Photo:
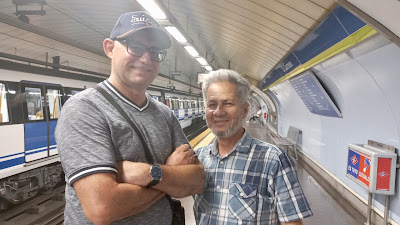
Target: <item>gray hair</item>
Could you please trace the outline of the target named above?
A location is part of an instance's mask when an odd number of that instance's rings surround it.
[[[239,99],[242,104],[243,105],[247,103],[250,90],[250,85],[248,81],[237,72],[232,70],[224,69],[220,69],[216,71],[213,71],[206,77],[204,82],[202,86],[202,89],[204,101],[206,101],[206,94],[210,85],[214,83],[223,82],[229,82],[235,85],[236,87],[236,95]]]

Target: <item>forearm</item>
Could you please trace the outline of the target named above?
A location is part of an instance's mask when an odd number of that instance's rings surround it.
[[[146,188],[136,185],[121,183],[117,183],[115,180],[115,175],[109,174],[94,174],[77,181],[73,185],[75,189],[86,216],[89,220],[96,224],[107,224],[120,219],[137,214],[144,211],[164,196],[164,193],[154,189]]]
[[[199,163],[200,164],[195,164],[172,166],[162,165],[163,177],[159,184],[158,184],[152,188],[162,191],[173,197],[179,198],[184,197],[195,194],[201,194],[203,191],[205,183],[205,175],[203,166]]]
[[[165,193],[154,189],[141,187],[136,185],[124,184],[119,184],[119,193],[116,194],[117,198],[113,205],[114,205],[112,210],[115,217],[112,221],[113,221],[138,214],[146,210],[163,197],[165,196]],[[134,190],[132,193],[132,188]]]

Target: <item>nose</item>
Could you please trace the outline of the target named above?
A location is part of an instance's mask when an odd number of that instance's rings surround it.
[[[223,104],[219,104],[217,108],[214,110],[213,114],[216,116],[221,116],[225,114],[224,104],[223,106]]]
[[[149,64],[151,63],[151,59],[150,52],[146,50],[146,51],[139,59],[139,61],[145,64]]]

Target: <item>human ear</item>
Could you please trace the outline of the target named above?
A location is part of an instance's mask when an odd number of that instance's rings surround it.
[[[244,117],[245,119],[247,115],[249,110],[249,104],[247,101],[244,105],[243,119]]]
[[[107,56],[107,57],[111,59],[113,55],[114,41],[108,38],[106,38],[103,42],[103,47],[104,51]]]

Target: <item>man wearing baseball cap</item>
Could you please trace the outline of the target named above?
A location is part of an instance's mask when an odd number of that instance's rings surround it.
[[[159,73],[161,61],[166,57],[166,49],[171,48],[171,37],[147,12],[130,12],[120,16],[111,33],[110,38],[106,38],[103,43],[105,53],[111,60],[111,74],[109,78],[98,85],[96,89],[90,88],[71,97],[63,107],[56,130],[57,146],[66,178],[66,191],[65,224],[172,224],[172,212],[166,194],[175,197],[183,197],[203,192],[205,177],[203,168],[191,149],[177,119],[168,107],[152,99],[145,91]],[[105,90],[129,118],[127,119],[99,92]],[[128,120],[134,123],[144,140],[144,145],[131,125]],[[143,146],[147,145],[153,161],[150,165]]]

